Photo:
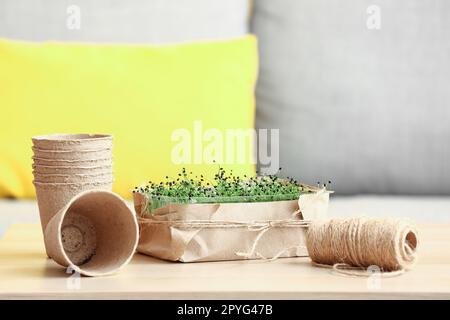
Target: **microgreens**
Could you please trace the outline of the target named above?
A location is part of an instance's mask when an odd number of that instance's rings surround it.
[[[224,168],[220,167],[214,177],[213,181],[207,181],[203,175],[192,177],[192,172],[187,172],[186,168],[183,168],[176,178],[170,178],[166,176],[164,181],[156,183],[150,181],[146,186],[136,187],[132,193],[142,193],[148,196],[151,202],[149,207],[150,211],[172,203],[224,203],[247,202],[257,202],[291,200],[298,199],[299,195],[303,193],[310,193],[314,191],[311,187],[299,183],[293,178],[282,179],[275,175],[271,175],[252,177],[243,176],[243,177],[233,175],[232,169],[228,175]]]

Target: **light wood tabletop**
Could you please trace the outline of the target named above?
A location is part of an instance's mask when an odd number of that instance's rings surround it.
[[[136,254],[131,263],[120,273],[112,276],[95,278],[81,277],[67,274],[64,269],[46,257],[40,227],[36,224],[12,225],[0,241],[0,299],[19,299],[23,298],[40,299],[92,299],[263,299],[355,299],[370,298],[381,299],[404,298],[410,299],[431,298],[439,298],[450,299],[450,225],[422,225],[419,230],[420,247],[418,264],[410,271],[398,277],[390,278],[381,278],[377,275],[368,278],[360,277],[347,277],[334,274],[331,270],[312,266],[307,258],[285,258],[270,262],[257,260],[197,263],[184,264],[163,261],[142,255]]]

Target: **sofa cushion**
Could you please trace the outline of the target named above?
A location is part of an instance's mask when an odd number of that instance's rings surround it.
[[[280,161],[285,173],[310,183],[332,180],[334,189],[341,194],[366,193],[450,194],[449,160],[450,156],[450,89],[450,2],[445,0],[424,1],[418,0],[377,0],[378,9],[370,8],[374,1],[288,0],[258,0],[255,4],[251,29],[259,37],[261,70],[257,90],[257,126],[261,128],[280,128]],[[373,29],[373,19],[377,19],[377,9],[380,13],[380,29]]]
[[[166,176],[175,177],[183,166],[212,178],[219,168],[208,163],[206,156],[214,155],[214,151],[224,151],[224,145],[227,141],[220,140],[228,129],[253,130],[255,109],[254,92],[258,65],[256,40],[252,35],[230,40],[206,41],[172,45],[155,46],[145,45],[83,44],[47,42],[41,43],[0,40],[0,197],[33,198],[31,136],[53,133],[109,133],[114,135],[113,153],[115,181],[113,190],[129,198],[133,188],[149,180],[160,181]],[[255,167],[248,155],[242,162],[236,156],[224,166],[241,175],[252,175]],[[246,150],[252,150],[251,140],[240,140]],[[213,128],[218,136],[206,136],[211,134]]]

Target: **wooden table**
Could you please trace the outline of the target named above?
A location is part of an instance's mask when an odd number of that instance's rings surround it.
[[[335,275],[328,269],[313,267],[307,258],[291,258],[268,262],[258,260],[187,264],[166,262],[142,255],[136,254],[131,263],[119,274],[103,278],[71,277],[64,269],[46,257],[39,225],[13,225],[0,241],[0,299],[30,298],[35,299],[43,299],[47,298],[66,299],[110,298],[115,299],[271,299],[303,299],[340,298],[344,299],[381,298],[450,298],[450,225],[429,225],[420,227],[420,260],[414,269],[401,276],[393,278],[353,278]]]

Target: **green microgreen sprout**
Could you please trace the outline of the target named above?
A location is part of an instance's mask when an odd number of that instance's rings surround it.
[[[156,183],[150,181],[147,185],[140,187],[136,187],[132,192],[145,194],[150,199],[149,211],[171,204],[183,204],[255,202],[294,200],[298,199],[299,194],[315,192],[311,187],[300,183],[293,178],[280,178],[276,175],[267,175],[252,177],[234,175],[232,169],[228,174],[224,168],[220,167],[215,175],[213,180],[209,181],[202,175],[192,177],[192,172],[188,173],[185,167],[175,178],[165,177],[164,181]],[[277,174],[282,170],[280,168]]]

